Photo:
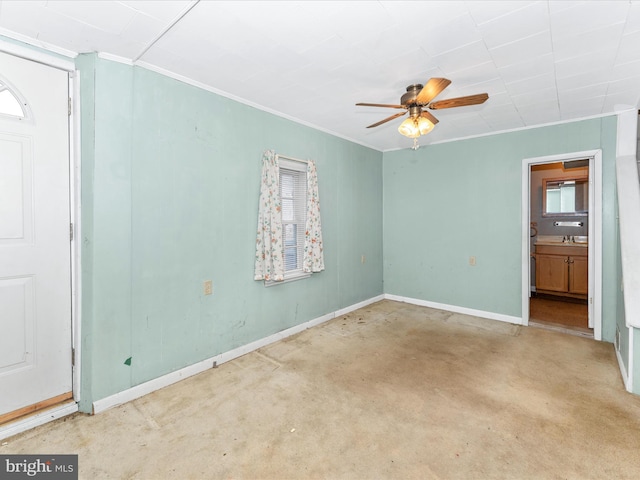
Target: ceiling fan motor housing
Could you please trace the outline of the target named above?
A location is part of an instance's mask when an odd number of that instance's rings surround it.
[[[420,116],[422,112],[422,107],[419,105],[410,105],[409,107],[409,111],[410,117],[415,118]]]
[[[408,105],[416,103],[416,99],[418,95],[423,88],[423,84],[413,84],[406,87],[406,93],[401,98],[401,105]]]

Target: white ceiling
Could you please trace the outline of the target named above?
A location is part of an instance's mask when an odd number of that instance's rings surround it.
[[[399,110],[354,106],[358,102],[397,104],[407,85],[426,82],[431,77],[446,77],[453,82],[436,100],[487,92],[491,98],[483,105],[433,111],[440,122],[430,134],[420,138],[420,145],[513,129],[603,115],[638,107],[640,98],[640,1],[349,1],[153,1],[149,0],[93,1],[0,1],[0,34],[69,55],[91,51],[175,75],[236,99],[382,151],[410,147],[413,142],[396,132],[401,118],[372,129],[364,128]]]

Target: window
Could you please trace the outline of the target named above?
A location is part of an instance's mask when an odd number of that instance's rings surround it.
[[[307,275],[302,269],[305,239],[306,211],[307,169],[306,163],[288,160],[279,157],[279,176],[281,203],[283,242],[284,274],[285,280]]]
[[[22,107],[21,102],[17,99],[15,95],[8,87],[8,86],[0,82],[0,114],[9,115],[7,116],[17,117],[21,119],[25,118],[25,113]]]
[[[259,201],[254,271],[254,280],[264,281],[267,286],[308,277],[313,273],[324,271],[324,260],[317,172],[314,160],[303,161],[277,155],[273,150],[266,150],[263,156],[260,195]]]

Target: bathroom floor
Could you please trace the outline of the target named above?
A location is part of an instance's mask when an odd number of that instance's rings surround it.
[[[586,301],[556,297],[549,295],[537,295],[530,298],[530,321],[540,322],[554,324],[582,329],[588,329],[588,306]]]

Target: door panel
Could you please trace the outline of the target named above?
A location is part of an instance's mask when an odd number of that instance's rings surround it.
[[[0,178],[0,245],[5,245],[28,242],[32,241],[31,235],[32,231],[32,204],[31,187],[33,180],[33,174],[31,162],[31,146],[28,137],[3,133],[0,136],[0,170],[2,174]]]
[[[0,53],[0,80],[2,84],[16,90],[15,97],[26,103],[24,118],[0,114],[0,333],[0,415],[25,408],[72,391],[71,338],[71,267],[69,228],[70,218],[68,124],[68,72]]]
[[[33,277],[22,277],[24,278],[4,279],[0,280],[0,304],[6,320],[2,322],[3,334],[0,338],[0,374],[31,366],[33,361],[35,321],[34,308]]]

